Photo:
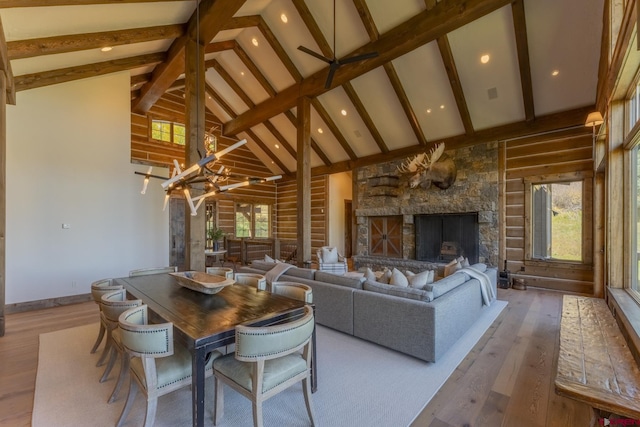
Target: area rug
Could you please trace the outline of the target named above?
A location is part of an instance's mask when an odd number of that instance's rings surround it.
[[[408,426],[426,405],[505,307],[507,302],[495,301],[484,313],[477,323],[436,363],[428,363],[321,326],[317,327],[318,390],[312,397],[317,426]],[[79,426],[115,426],[126,398],[126,387],[116,402],[108,405],[107,400],[112,391],[119,367],[115,367],[109,379],[103,383],[98,382],[104,368],[95,367],[99,354],[88,353],[98,332],[98,323],[40,335],[39,356],[32,421],[34,427]],[[309,426],[301,386],[297,385],[267,401],[264,405],[264,426]],[[190,388],[186,388],[159,398],[155,426],[187,426],[191,424]],[[225,391],[224,419],[220,426],[252,426],[251,402],[227,387]],[[139,394],[125,426],[142,426],[144,415],[144,401]],[[205,425],[212,426],[213,390],[213,378],[208,378],[206,385]]]

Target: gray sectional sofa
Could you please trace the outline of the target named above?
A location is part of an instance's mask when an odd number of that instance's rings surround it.
[[[310,269],[296,267],[286,271],[278,280],[305,283],[313,288],[313,298],[316,309],[316,323],[355,336],[415,357],[424,361],[435,362],[465,333],[487,307],[483,302],[480,282],[461,271],[437,281],[427,290],[423,290],[387,285],[362,278],[342,276]],[[241,267],[238,271],[264,274],[274,267],[274,263],[255,261],[249,266]],[[482,271],[489,277],[494,296],[496,294],[497,272],[496,268],[487,268],[483,263],[472,266]]]

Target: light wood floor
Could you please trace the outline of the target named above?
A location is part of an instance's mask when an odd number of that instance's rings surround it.
[[[481,427],[588,426],[591,414],[589,406],[555,395],[553,384],[557,351],[562,293],[530,289],[525,291],[499,289],[497,298],[509,301],[509,305],[414,422],[414,427],[459,427],[466,426]],[[37,366],[38,337],[40,333],[96,322],[98,318],[98,307],[92,302],[9,315],[6,319],[6,335],[0,338],[0,426],[30,426],[36,370]]]

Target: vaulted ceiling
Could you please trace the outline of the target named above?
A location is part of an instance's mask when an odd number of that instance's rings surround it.
[[[443,141],[450,147],[517,137],[522,135],[581,125],[596,103],[604,1],[598,0],[335,0],[320,0],[203,0],[197,8],[197,1],[123,0],[112,2],[102,0],[0,0],[0,15],[18,103],[20,91],[118,71],[127,71],[131,74],[132,112],[145,113],[165,91],[180,89],[184,84],[185,39],[192,33],[208,41],[205,48],[207,107],[222,124],[224,135],[248,139],[251,150],[276,174],[296,171],[296,100],[301,96],[311,97],[312,165],[316,173],[345,171],[357,166],[417,153]],[[331,86],[325,89],[329,65],[297,48],[302,45],[328,58],[347,58],[361,53],[378,52],[374,58],[342,65],[335,73]]]

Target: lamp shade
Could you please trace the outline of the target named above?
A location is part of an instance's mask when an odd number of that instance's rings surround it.
[[[600,112],[596,111],[591,113],[590,113],[587,118],[585,124],[586,127],[594,127],[603,123],[604,121],[602,116]]]

